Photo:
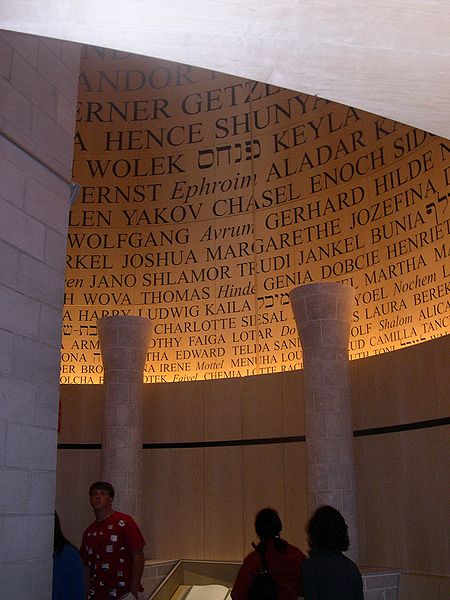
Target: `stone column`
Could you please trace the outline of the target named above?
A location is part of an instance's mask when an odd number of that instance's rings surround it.
[[[303,350],[304,372],[305,417],[308,475],[308,500],[310,512],[322,504],[332,505],[342,513],[348,525],[351,545],[348,553],[354,560],[358,561],[358,540],[355,505],[353,437],[351,411],[351,390],[349,372],[348,345],[354,299],[354,290],[351,286],[332,282],[323,282],[299,286],[291,291],[290,298]]]
[[[102,479],[111,482],[116,490],[115,507],[139,519],[141,515],[142,501],[142,438],[143,370],[145,365],[147,350],[151,335],[151,323],[149,319],[135,316],[112,316],[98,319],[98,332],[105,376],[104,381],[102,454]]]

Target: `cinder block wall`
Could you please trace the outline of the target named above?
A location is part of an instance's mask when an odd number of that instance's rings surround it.
[[[64,284],[65,252],[69,205],[69,186],[72,163],[73,138],[80,50],[78,45],[0,30],[0,581],[1,597],[17,600],[47,600],[51,598],[51,584],[57,424],[59,388],[59,355]]]

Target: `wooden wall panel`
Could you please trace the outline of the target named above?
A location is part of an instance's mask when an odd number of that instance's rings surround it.
[[[145,453],[145,486],[143,520],[148,544],[146,556],[150,558],[189,558],[200,559],[204,558],[204,520],[203,449],[187,449],[180,451],[173,449],[164,450],[150,450]]]
[[[420,430],[401,433],[402,457],[402,477],[400,493],[402,504],[402,519],[404,523],[404,545],[406,549],[406,563],[412,571],[430,573],[450,573],[450,556],[448,552],[443,552],[438,556],[429,550],[434,546],[445,548],[449,529],[444,524],[449,522],[449,498],[448,471],[450,448],[449,427],[429,430]]]
[[[363,452],[363,473],[357,473],[357,488],[363,486],[365,528],[367,560],[369,565],[390,567],[404,564],[405,558],[405,545],[398,540],[404,540],[404,515],[402,514],[401,497],[402,466],[401,461],[401,444],[400,437],[396,434],[387,434],[380,436],[371,436],[359,439],[358,444],[362,446]]]
[[[395,375],[392,369],[388,356],[381,355],[365,360],[358,360],[351,364],[353,389],[352,395],[353,403],[353,424],[354,428],[380,427],[398,423],[399,416],[398,411],[398,400],[395,386],[391,386],[390,382]],[[383,403],[376,399],[383,398]],[[383,376],[379,377],[382,371]]]
[[[283,406],[283,435],[288,436],[296,436],[303,435],[305,430],[304,420],[305,421],[303,400],[303,371],[296,371],[294,372],[285,372],[281,378]]]
[[[284,467],[285,475],[284,479],[285,491],[285,498],[283,528],[283,534],[290,543],[297,545],[306,553],[307,547],[307,541],[305,531],[305,526],[309,516],[307,505],[307,482],[306,459],[306,445],[303,443],[292,443],[284,445]]]
[[[203,433],[203,400],[204,386],[197,382],[191,382],[189,386],[179,384],[163,385],[159,384],[148,386],[148,391],[144,398],[144,441],[151,443],[157,443],[179,441],[193,441],[202,439]]]
[[[147,556],[161,558],[240,558],[251,549],[250,542],[255,539],[253,524],[256,511],[267,504],[279,509],[287,539],[306,549],[303,527],[307,519],[305,443],[299,442],[282,444],[160,449],[144,449],[145,476],[143,529],[148,540]],[[448,518],[446,485],[448,448],[448,427],[441,426],[410,431],[373,434],[354,438],[360,544],[363,563],[443,574],[448,571],[446,529]],[[242,379],[146,386],[144,441],[148,443],[210,442],[283,435],[304,435],[302,371]],[[450,340],[449,336],[393,353],[350,362],[353,387],[353,428],[357,430],[446,417],[448,413],[449,385],[448,371]],[[58,455],[57,505],[67,534],[76,544],[91,517],[86,488],[100,474],[100,454],[98,450],[60,450]],[[60,443],[101,443],[101,388],[97,386],[63,386],[63,424]]]
[[[68,386],[60,386],[60,401],[61,405],[60,422],[60,432],[58,438],[58,443],[72,442],[79,443],[100,443],[102,435],[102,408],[103,386],[97,385],[90,385]]]
[[[251,542],[257,540],[254,528],[254,521],[256,513],[262,508],[267,507],[275,508],[279,512],[282,522],[285,516],[285,491],[284,482],[285,478],[283,445],[279,444],[258,446],[248,446],[243,448],[243,477],[244,481],[243,504],[243,519],[244,523],[243,550],[244,556],[251,551]]]
[[[245,401],[244,388],[244,379],[237,378],[229,380],[217,380],[208,384],[205,391],[204,412],[204,439],[212,441],[223,440],[234,440],[242,438],[242,407]]]
[[[449,415],[450,384],[449,367],[450,362],[449,353],[449,341],[447,336],[446,338],[434,340],[433,344],[428,344],[423,349],[424,352],[429,351],[433,358],[433,378],[432,393],[436,395],[437,403],[438,417],[444,417]]]
[[[244,378],[243,390],[244,394],[242,401],[242,434],[243,438],[256,438],[275,437],[283,435],[283,407],[281,378],[271,375],[264,377]]]
[[[243,452],[242,447],[222,447],[204,449],[204,468],[205,558],[218,559],[235,559],[241,555],[242,549],[243,527]]]
[[[437,417],[436,393],[430,393],[425,394],[424,390],[434,390],[433,378],[434,374],[432,353],[420,352],[418,347],[411,347],[410,352],[407,353],[409,368],[405,370],[404,365],[405,356],[394,352],[390,364],[390,386],[394,387],[398,403],[398,423],[404,423],[422,421]]]
[[[100,478],[101,458],[101,450],[94,450],[65,449],[58,451],[57,462],[56,505],[64,534],[71,542],[77,546],[81,543],[82,534],[85,528],[93,521],[94,517],[89,501],[88,489],[91,484]]]

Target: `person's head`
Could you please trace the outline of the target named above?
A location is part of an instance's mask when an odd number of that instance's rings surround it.
[[[110,508],[112,504],[114,497],[114,490],[113,486],[109,483],[104,481],[97,481],[92,484],[89,489],[90,505],[96,510],[101,510]]]
[[[278,537],[282,529],[282,523],[277,511],[271,508],[264,508],[257,513],[255,520],[255,530],[258,536],[261,541],[266,541],[274,539]]]
[[[314,549],[323,550],[331,552],[339,552],[346,551],[349,546],[348,526],[340,512],[331,506],[325,505],[317,509],[307,524],[306,531],[308,537],[310,549]]]

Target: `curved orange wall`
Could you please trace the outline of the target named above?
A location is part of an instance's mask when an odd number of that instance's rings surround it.
[[[70,217],[61,375],[61,383],[100,383],[103,375],[96,332],[96,319],[107,314],[140,314],[155,321],[145,376],[147,382],[208,380],[301,369],[301,348],[288,299],[291,287],[315,281],[344,281],[355,286],[356,299],[349,354],[354,359],[390,351],[445,335],[449,330],[449,220],[450,142],[374,115],[311,96],[192,67],[88,47],[81,66],[74,180],[83,185]]]

